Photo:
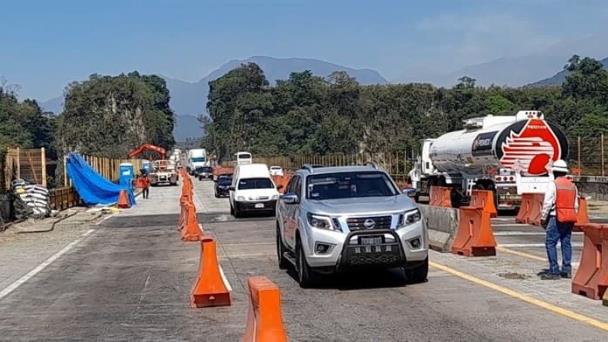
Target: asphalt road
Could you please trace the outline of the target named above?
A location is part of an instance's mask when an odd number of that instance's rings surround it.
[[[348,274],[329,278],[320,288],[300,289],[291,272],[278,269],[274,249],[274,222],[272,216],[235,220],[227,214],[226,199],[216,199],[210,194],[211,182],[196,182],[195,190],[202,206],[199,218],[206,232],[216,236],[223,270],[232,287],[232,307],[192,309],[189,303],[189,293],[195,279],[199,261],[200,245],[195,242],[182,242],[175,228],[177,214],[170,214],[169,203],[158,209],[166,198],[175,198],[179,188],[154,188],[149,201],[123,215],[106,220],[78,244],[0,301],[0,340],[67,340],[236,341],[243,335],[248,303],[245,287],[248,276],[265,275],[281,288],[283,319],[291,341],[468,341],[605,341],[608,335],[603,331],[436,269],[431,269],[428,283],[405,285],[399,271],[385,271]],[[541,235],[498,235],[499,244],[536,243]],[[522,231],[517,226],[505,227],[504,232]],[[527,252],[536,253],[538,247],[522,247]]]

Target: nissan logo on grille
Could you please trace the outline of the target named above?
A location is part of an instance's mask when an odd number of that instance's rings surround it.
[[[375,227],[376,223],[373,219],[366,219],[363,224],[366,229],[373,229]]]

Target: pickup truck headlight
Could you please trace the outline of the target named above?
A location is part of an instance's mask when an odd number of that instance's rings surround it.
[[[315,228],[329,230],[337,230],[337,227],[334,226],[330,217],[326,216],[309,213],[307,213],[307,217],[309,225]]]
[[[279,196],[277,195],[273,195],[271,198],[271,200],[278,200],[279,198]]]
[[[237,196],[237,201],[245,201],[245,197],[243,196]]]
[[[420,210],[418,209],[415,209],[407,211],[400,216],[401,218],[400,223],[398,228],[402,228],[415,223],[421,220],[422,216]]]

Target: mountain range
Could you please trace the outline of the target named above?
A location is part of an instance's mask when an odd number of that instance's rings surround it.
[[[576,54],[582,57],[589,57],[600,59],[608,57],[608,37],[604,34],[597,34],[573,39],[563,39],[543,47],[519,51],[512,51],[511,55],[493,59],[480,63],[474,63],[454,70],[440,71],[442,66],[419,68],[411,67],[399,77],[391,79],[391,83],[416,82],[428,82],[437,86],[450,87],[458,83],[459,78],[466,75],[475,79],[477,85],[486,86],[493,85],[518,87],[536,83],[540,80],[551,79],[553,75],[561,71],[572,55]],[[560,77],[550,82],[558,82]]]
[[[545,86],[551,86],[560,85],[565,81],[567,76],[569,72],[566,70],[562,70],[553,76],[530,84],[528,86],[536,87]],[[605,69],[608,69],[608,58],[605,58],[601,60],[600,61]]]
[[[608,67],[608,42],[608,36],[596,35],[573,40],[564,40],[550,46],[526,54],[522,52],[515,56],[502,57],[482,63],[473,64],[449,72],[439,72],[440,68],[411,68],[400,77],[392,79],[391,83],[425,82],[439,86],[450,87],[456,84],[459,78],[466,75],[475,79],[477,85],[486,86],[493,85],[518,87],[527,86],[560,85],[568,74],[562,68],[574,53],[584,57],[603,58],[602,63]],[[278,58],[263,56],[255,56],[244,59],[229,61],[194,83],[164,76],[171,94],[171,106],[176,114],[176,127],[174,133],[177,140],[182,141],[189,137],[200,137],[202,131],[197,118],[200,113],[204,115],[208,92],[208,82],[214,80],[243,63],[254,62],[260,66],[271,84],[280,79],[287,79],[290,73],[308,70],[319,76],[327,76],[335,71],[346,71],[362,84],[387,84],[387,80],[376,71],[369,69],[356,69],[311,58]],[[41,103],[42,108],[56,113],[61,111],[63,106],[63,98],[59,97]]]
[[[208,82],[220,77],[226,73],[244,63],[257,63],[263,71],[268,81],[273,84],[278,80],[287,79],[292,72],[298,72],[309,70],[316,75],[325,77],[336,71],[346,71],[350,76],[355,77],[360,84],[386,84],[387,80],[376,71],[369,69],[356,69],[315,59],[305,58],[278,58],[263,56],[254,56],[246,59],[229,61],[196,82],[189,82],[160,75],[166,80],[171,96],[170,105],[176,114],[176,126],[174,130],[174,134],[177,141],[183,141],[187,138],[200,137],[202,133],[197,117],[205,112],[207,97],[209,90]],[[45,110],[56,113],[61,112],[63,105],[63,97],[58,97],[41,103],[41,107]]]

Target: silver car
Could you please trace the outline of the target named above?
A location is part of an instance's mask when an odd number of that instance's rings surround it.
[[[306,165],[297,171],[287,186],[277,205],[276,241],[279,266],[282,270],[293,264],[297,272],[299,284],[303,287],[313,285],[321,275],[347,269],[366,267],[403,268],[409,282],[426,282],[428,270],[428,236],[419,209],[409,197],[401,193],[389,175],[373,166],[325,167]]]

